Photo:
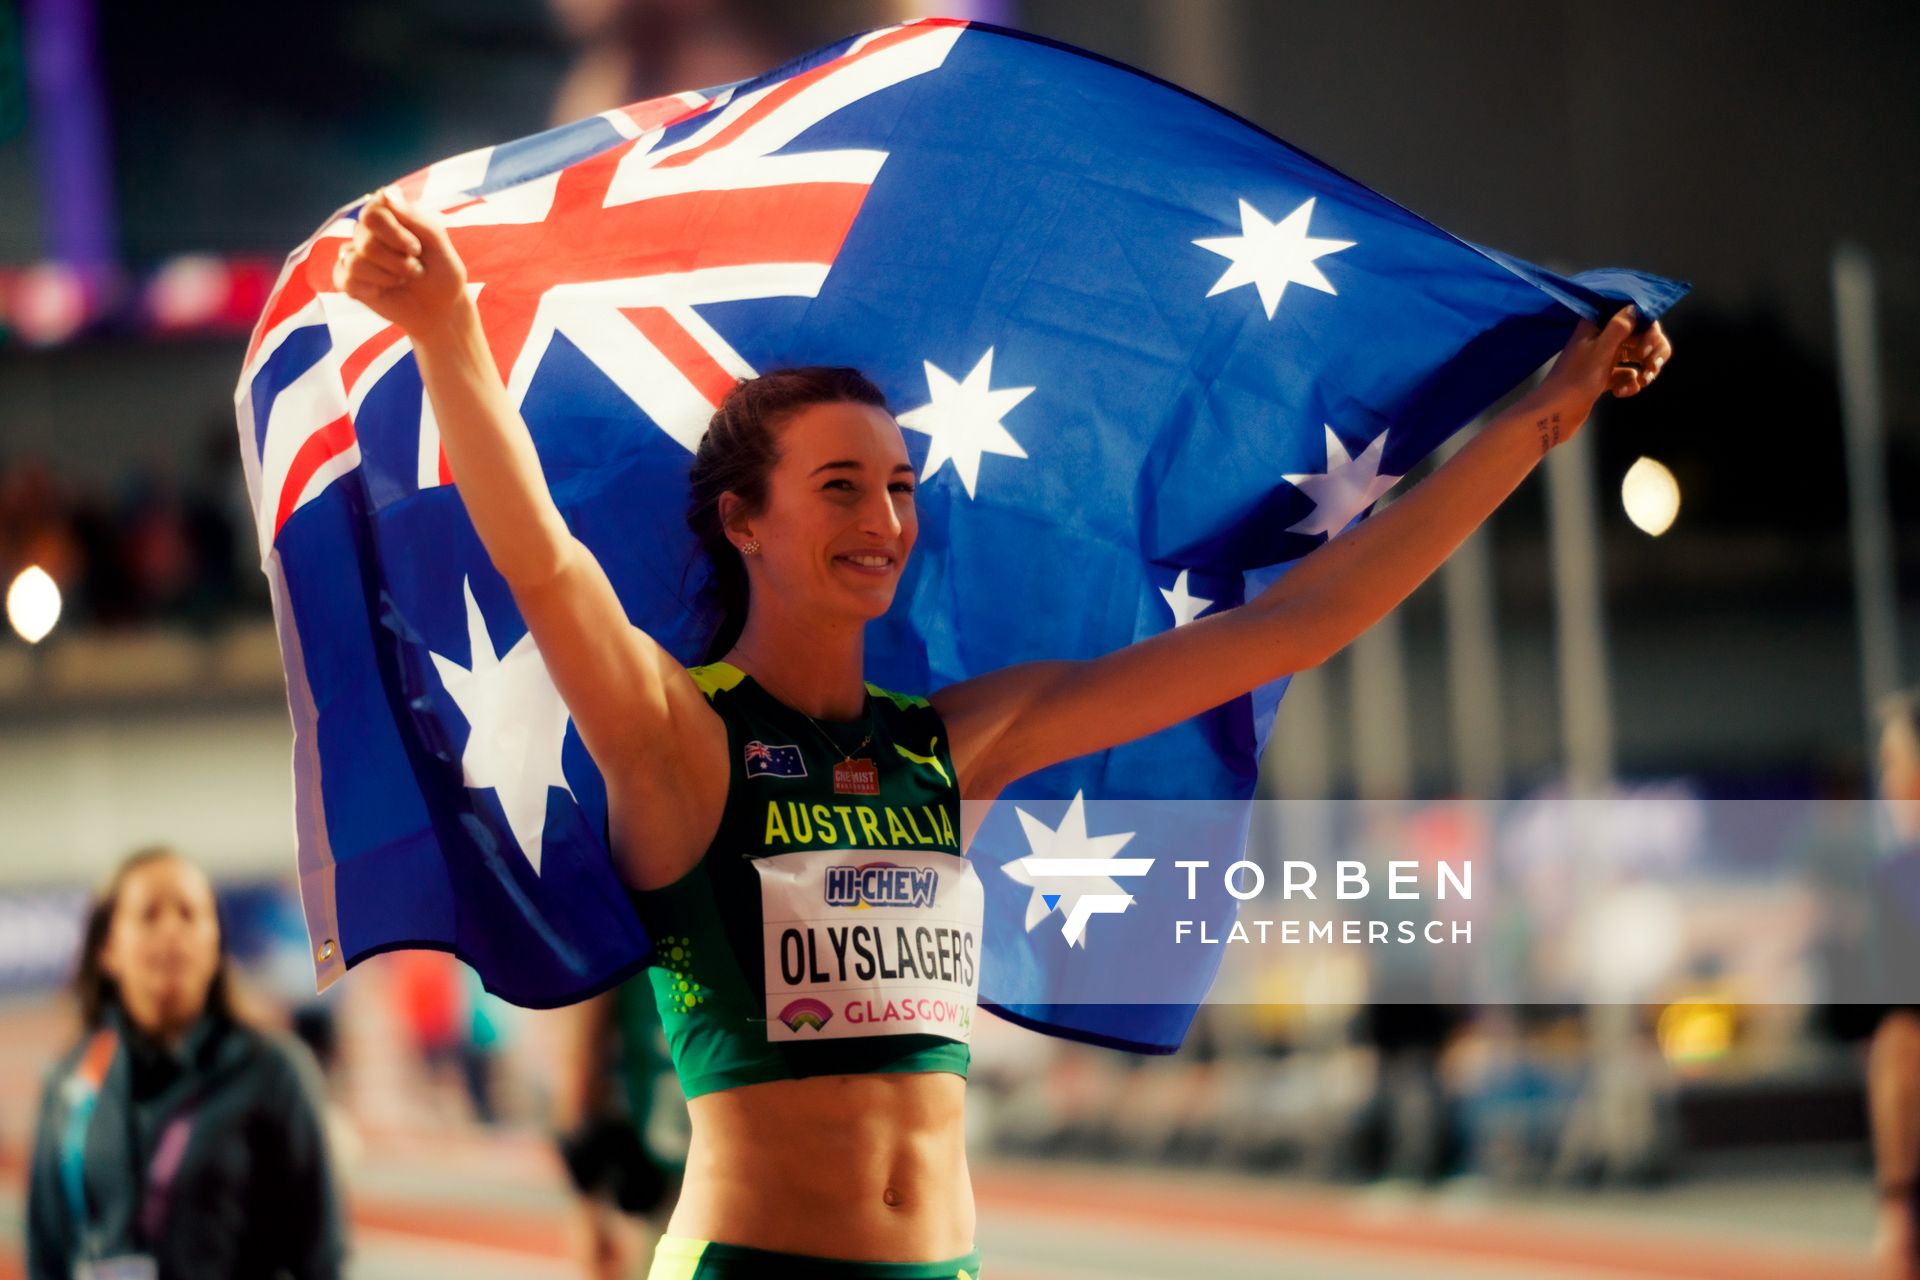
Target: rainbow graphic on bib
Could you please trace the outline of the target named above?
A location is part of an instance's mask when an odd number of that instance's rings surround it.
[[[805,1025],[816,1031],[820,1031],[833,1016],[832,1008],[815,998],[803,997],[790,1002],[777,1015],[795,1033]]]

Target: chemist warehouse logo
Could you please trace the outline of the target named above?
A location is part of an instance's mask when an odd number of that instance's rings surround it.
[[[892,862],[878,861],[857,865],[835,865],[826,869],[825,898],[827,906],[857,908],[886,907],[925,908],[933,906],[939,881],[938,872],[932,868],[903,866]]]

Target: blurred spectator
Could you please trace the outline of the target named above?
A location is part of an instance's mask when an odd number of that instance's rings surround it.
[[[162,466],[152,466],[134,474],[120,506],[120,543],[138,599],[137,608],[145,615],[163,617],[177,615],[192,587],[196,567],[182,503],[172,479]]]
[[[250,514],[231,426],[223,419],[211,425],[201,443],[199,466],[184,495],[184,517],[187,537],[194,559],[193,585],[187,600],[187,610],[197,625],[208,625],[241,603],[248,587],[262,579],[246,551],[256,545],[250,531]]]
[[[34,1280],[107,1275],[173,1280],[280,1275],[302,1280],[339,1276],[344,1248],[342,1220],[321,1119],[317,1074],[303,1049],[255,1029],[239,1015],[211,885],[200,870],[170,850],[155,847],[132,855],[116,870],[89,916],[75,985],[88,1035],[58,1063],[45,1084],[28,1191],[28,1274]]]
[[[507,1049],[515,1011],[513,1007],[485,990],[478,974],[464,964],[461,968],[467,1004],[466,1033],[459,1052],[463,1080],[475,1117],[482,1124],[492,1126],[499,1121],[498,1093],[501,1062]]]
[[[163,466],[148,467],[128,477],[116,501],[97,489],[60,477],[40,459],[28,457],[0,465],[0,590],[28,565],[39,565],[60,585],[69,619],[82,625],[115,626],[176,623],[207,629],[243,610],[264,611],[264,600],[245,560],[252,541],[231,429],[222,423],[207,435],[196,470],[183,487]]]
[[[552,1104],[557,1146],[575,1193],[571,1234],[574,1257],[588,1280],[620,1280],[643,1271],[674,1201],[683,1171],[689,1123],[683,1096],[672,1070],[650,980],[644,972],[614,989],[548,1016],[558,1031],[559,1061]]]
[[[76,574],[82,561],[81,548],[77,546],[57,483],[45,464],[30,457],[10,467],[0,467],[0,552],[15,570],[36,563],[58,581],[68,581]]]
[[[553,123],[563,123],[662,94],[716,86],[758,75],[822,41],[896,18],[886,5],[871,2],[799,7],[776,0],[549,0],[564,35],[576,48],[575,60],[557,92],[552,111]]]
[[[442,952],[427,950],[404,950],[393,953],[391,961],[391,990],[400,1023],[407,1028],[417,1059],[426,1073],[430,1085],[444,1098],[456,1086],[465,1089],[461,1058],[464,1039],[461,1017],[463,1002],[459,961]]]
[[[1882,713],[1879,767],[1880,784],[1897,848],[1877,875],[1875,941],[1886,998],[1891,1002],[1874,1035],[1869,1062],[1869,1088],[1876,1174],[1880,1198],[1878,1253],[1889,1280],[1920,1280],[1920,1010],[1911,991],[1920,967],[1920,688],[1890,698]]]

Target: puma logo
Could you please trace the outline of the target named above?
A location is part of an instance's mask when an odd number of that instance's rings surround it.
[[[893,748],[903,757],[912,762],[930,767],[935,770],[948,786],[953,785],[951,779],[936,754],[938,740],[937,736],[930,740],[928,755],[917,754],[896,743]]]

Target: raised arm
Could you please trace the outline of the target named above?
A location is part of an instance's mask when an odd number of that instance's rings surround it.
[[[1497,417],[1426,480],[1351,530],[1322,544],[1256,599],[1091,660],[1025,663],[948,687],[931,700],[946,720],[963,796],[988,800],[1008,783],[1045,766],[1142,737],[1214,707],[1272,680],[1326,661],[1412,593],[1510,494],[1551,447],[1574,436],[1599,394],[1635,395],[1651,381],[1672,350],[1657,324],[1634,336],[1630,306],[1601,328],[1584,321],[1563,349],[1549,377],[1511,409]],[[1618,368],[1615,359],[1638,361],[1638,368]]]
[[[628,883],[644,888],[673,879],[698,856],[716,827],[724,799],[726,730],[683,667],[643,631],[631,625],[600,564],[571,533],[554,503],[526,425],[505,392],[467,287],[465,268],[440,221],[384,191],[368,199],[352,242],[343,248],[334,276],[345,293],[403,329],[411,341],[455,484],[490,559],[507,583],[555,684],[596,763],[607,778],[614,849]]]

